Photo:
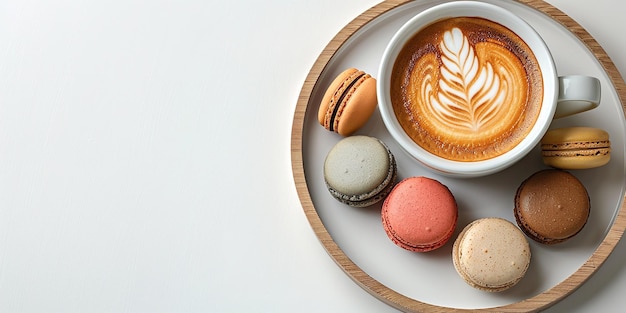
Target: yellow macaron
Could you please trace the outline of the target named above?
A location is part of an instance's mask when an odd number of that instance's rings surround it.
[[[542,157],[545,164],[552,167],[562,169],[586,169],[599,167],[608,163],[610,159],[610,145],[609,134],[605,130],[589,127],[566,127],[549,130],[544,136],[541,141]]]

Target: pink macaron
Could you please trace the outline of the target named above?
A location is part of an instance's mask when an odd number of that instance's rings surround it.
[[[407,250],[417,252],[425,252],[434,250],[444,245],[453,234],[456,227],[458,216],[457,204],[453,195],[449,189],[437,180],[425,177],[411,177],[403,180],[396,185],[385,200],[382,207],[382,220],[383,226],[388,236],[396,245]]]

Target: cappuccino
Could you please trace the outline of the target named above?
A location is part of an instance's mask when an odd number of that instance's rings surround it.
[[[404,131],[420,146],[427,151],[443,158],[456,161],[479,161],[494,158],[511,150],[525,138],[537,120],[543,100],[542,74],[536,58],[530,48],[520,37],[504,26],[486,19],[475,17],[455,17],[438,21],[423,28],[405,44],[395,61],[390,83],[390,92],[393,109]]]

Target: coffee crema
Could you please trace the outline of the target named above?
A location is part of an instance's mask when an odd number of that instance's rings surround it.
[[[537,61],[529,46],[517,35],[507,28],[492,21],[476,17],[457,17],[441,20],[427,26],[416,34],[404,45],[395,62],[391,78],[391,95],[392,105],[397,118],[406,133],[421,147],[431,153],[446,159],[458,161],[476,161],[490,159],[505,153],[518,145],[531,130],[539,114],[543,97],[542,75]]]

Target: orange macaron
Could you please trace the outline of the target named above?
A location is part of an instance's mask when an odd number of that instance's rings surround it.
[[[431,251],[441,247],[450,239],[456,227],[458,216],[457,204],[453,195],[449,189],[437,180],[425,177],[411,177],[403,180],[394,187],[383,203],[382,212],[382,222],[386,233],[393,243],[400,247],[410,251],[419,252]]]
[[[371,75],[355,68],[348,68],[338,75],[329,86],[326,91],[320,104],[318,112],[318,121],[325,129],[335,132],[343,136],[348,136],[352,134],[362,127],[369,119],[373,113],[377,104],[376,81]]]

